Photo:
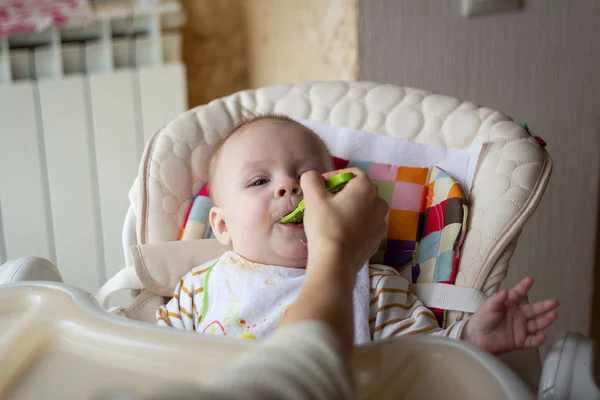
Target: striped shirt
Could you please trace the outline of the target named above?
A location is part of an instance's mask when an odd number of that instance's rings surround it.
[[[434,315],[409,289],[409,282],[393,268],[381,265],[370,265],[369,270],[370,285],[369,302],[369,328],[371,335],[371,339],[375,341],[391,337],[403,335],[428,334],[445,336],[456,339],[460,338],[464,322],[460,321],[451,325],[445,329],[440,328]],[[201,331],[202,319],[206,309],[205,285],[212,281],[208,279],[212,264],[194,268],[178,282],[173,297],[166,305],[159,307],[156,313],[158,324],[184,330]],[[297,293],[302,285],[298,283]]]

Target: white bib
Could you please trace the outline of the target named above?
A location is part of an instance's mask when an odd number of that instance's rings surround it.
[[[273,332],[281,323],[286,311],[296,300],[305,278],[305,269],[284,267],[252,263],[231,250],[225,253],[207,273],[205,280],[202,311],[203,318],[196,330],[203,333],[250,339],[261,339]],[[370,341],[368,318],[369,279],[367,267],[363,269],[357,278],[354,303],[355,327],[355,343],[359,344]],[[366,286],[361,278],[366,273]],[[362,301],[356,301],[358,296]]]

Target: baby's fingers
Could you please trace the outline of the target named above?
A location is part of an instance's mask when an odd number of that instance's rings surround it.
[[[534,348],[538,347],[544,343],[546,339],[545,335],[541,333],[537,333],[539,334],[532,335],[528,335],[525,341],[524,346],[526,348]]]
[[[556,299],[548,299],[548,300],[537,302],[533,304],[527,305],[522,306],[521,309],[524,315],[527,319],[531,319],[536,317],[546,312],[551,311],[557,308],[559,304]]]
[[[527,333],[532,334],[537,333],[551,325],[557,318],[557,314],[553,310],[548,312],[528,321],[527,324]]]
[[[506,302],[508,298],[508,291],[505,289],[494,294],[487,299],[485,306],[488,312],[493,311],[500,311],[506,309]]]
[[[528,292],[533,284],[533,278],[527,277],[523,279],[509,291],[509,302],[512,304],[517,305],[521,303],[525,298]]]

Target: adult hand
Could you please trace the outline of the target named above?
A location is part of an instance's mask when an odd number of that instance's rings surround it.
[[[344,268],[355,275],[363,264],[377,251],[379,244],[385,233],[387,224],[385,220],[388,210],[387,203],[378,195],[376,186],[363,171],[357,168],[342,169],[321,175],[315,171],[310,171],[302,175],[300,183],[304,196],[305,207],[304,220],[304,228],[306,233],[309,258],[324,251],[343,255]],[[325,179],[344,172],[352,172],[356,177],[348,182],[342,190],[334,194],[328,192],[325,187]]]
[[[344,362],[349,360],[354,336],[353,313],[353,288],[356,275],[364,263],[377,249],[386,229],[385,217],[388,209],[387,203],[378,196],[376,187],[361,169],[351,168],[345,170],[330,172],[322,176],[313,170],[302,175],[300,183],[304,196],[305,207],[304,218],[304,227],[307,239],[308,253],[306,279],[296,302],[285,314],[283,325],[310,320],[316,320],[328,324],[336,335],[340,342],[339,354]],[[324,178],[343,172],[351,172],[356,175],[343,189],[335,194],[326,191]]]

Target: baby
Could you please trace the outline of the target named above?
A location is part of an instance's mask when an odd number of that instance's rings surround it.
[[[286,117],[270,115],[255,118],[236,127],[215,146],[209,165],[209,183],[213,205],[208,219],[218,241],[233,248],[219,259],[194,268],[179,281],[172,300],[157,310],[158,324],[198,332],[250,339],[262,339],[278,327],[297,297],[304,280],[308,254],[303,224],[280,224],[279,219],[293,211],[303,197],[299,176],[311,169],[323,174],[333,170],[332,159],[320,138],[308,128]],[[394,269],[380,265],[366,265],[357,276],[354,294],[355,344],[396,336],[425,333],[466,340],[488,351],[496,353],[527,347],[538,347],[546,338],[541,332],[556,319],[557,301],[552,299],[529,305],[520,305],[534,282],[527,277],[509,291],[504,290],[492,295],[468,320],[456,322],[445,329],[440,328],[433,313],[409,290],[409,282]]]

